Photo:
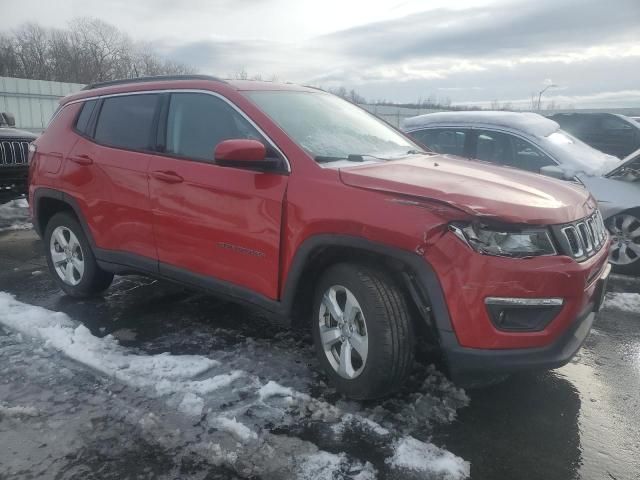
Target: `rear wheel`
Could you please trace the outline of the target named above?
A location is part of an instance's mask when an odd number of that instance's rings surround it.
[[[72,297],[85,297],[98,294],[108,288],[113,279],[113,275],[101,269],[98,265],[82,228],[74,216],[66,212],[61,212],[53,216],[48,223],[45,232],[44,239],[46,247],[46,255],[49,268],[52,274],[63,291]]]
[[[331,267],[322,275],[316,288],[312,321],[314,341],[319,361],[331,381],[339,391],[354,399],[373,399],[388,395],[398,389],[407,378],[414,359],[413,330],[406,301],[398,286],[384,273],[368,268],[350,264],[339,264]]]
[[[608,219],[607,223],[607,227],[612,237],[612,241],[610,251],[610,261],[615,272],[625,274],[636,275],[640,275],[640,212],[636,211],[627,211],[615,215]]]

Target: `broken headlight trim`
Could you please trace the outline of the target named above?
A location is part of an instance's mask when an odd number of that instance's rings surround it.
[[[482,254],[515,258],[522,258],[558,254],[547,228],[526,228],[521,230],[504,228],[473,223],[464,224],[454,223],[448,226],[452,232],[472,249]]]

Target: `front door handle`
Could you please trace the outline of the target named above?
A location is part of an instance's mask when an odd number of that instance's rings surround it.
[[[84,166],[90,165],[93,163],[93,159],[87,155],[83,154],[80,155],[68,157],[70,161],[71,161],[80,165],[86,165]]]
[[[170,171],[153,171],[152,176],[158,180],[168,183],[174,184],[183,182],[184,178],[174,172]]]

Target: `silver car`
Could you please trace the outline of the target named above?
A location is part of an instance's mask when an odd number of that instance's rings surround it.
[[[440,153],[447,153],[540,173],[557,178],[581,183],[590,190],[596,199],[612,237],[610,260],[616,272],[630,274],[640,274],[640,149],[622,160],[594,149],[562,130],[556,122],[537,114],[531,113],[481,111],[477,112],[445,112],[422,115],[405,120],[403,130],[422,144]]]

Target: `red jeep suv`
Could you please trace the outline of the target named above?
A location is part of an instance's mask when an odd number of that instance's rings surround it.
[[[97,294],[109,286],[114,274],[141,273],[171,280],[257,305],[311,328],[320,363],[336,387],[351,398],[381,398],[399,387],[410,372],[417,341],[438,348],[453,378],[557,367],[569,361],[587,336],[603,297],[608,273],[606,231],[594,200],[582,187],[525,172],[431,152],[355,105],[317,89],[269,82],[225,81],[203,76],[145,78],[96,84],[64,99],[49,126],[31,149],[29,198],[35,227],[43,239],[51,272],[65,293],[78,297]]]

